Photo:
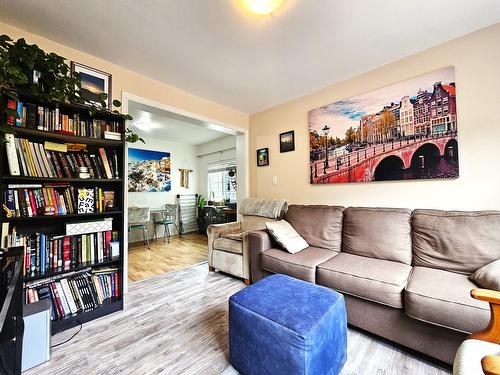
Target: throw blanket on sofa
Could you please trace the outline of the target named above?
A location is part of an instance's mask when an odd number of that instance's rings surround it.
[[[274,219],[279,218],[285,213],[288,206],[287,201],[283,199],[276,199],[254,198],[248,198],[243,201],[240,206],[240,213],[244,215],[250,215],[257,216],[266,217]]]

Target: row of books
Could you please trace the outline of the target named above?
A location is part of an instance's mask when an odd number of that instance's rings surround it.
[[[24,275],[28,277],[33,277],[42,276],[47,274],[69,270],[73,268],[101,263],[119,256],[119,246],[114,247],[112,241],[117,239],[117,232],[107,231],[70,236],[62,235],[50,235],[42,233],[36,233],[28,235],[24,234],[18,234],[14,231],[9,236],[7,240],[15,245],[24,247]]]
[[[79,114],[70,115],[62,113],[58,107],[51,108],[23,102],[8,98],[7,101],[7,108],[12,109],[17,111],[19,118],[12,116],[7,116],[7,123],[12,126],[28,128],[65,134],[69,134],[93,138],[121,139],[121,134],[123,129],[121,123],[117,122],[94,119],[88,120],[80,118]]]
[[[103,148],[98,148],[98,154],[88,153],[87,151],[71,152],[62,152],[54,151],[60,149],[64,150],[68,147],[66,145],[49,142],[41,143],[31,142],[23,138],[17,138],[12,135],[7,135],[6,139],[8,141],[6,149],[10,174],[13,176],[42,177],[53,178],[75,178],[79,177],[79,167],[86,167],[91,178],[108,179],[120,178],[119,173],[118,152],[116,149],[106,150]]]
[[[45,184],[9,184],[4,191],[4,201],[5,203],[3,207],[6,217],[23,217],[46,216],[74,214],[102,213],[108,211],[114,210],[115,206],[115,191],[105,191],[99,187],[88,188],[86,187],[76,188],[66,183],[47,183]]]
[[[97,308],[112,299],[120,296],[120,292],[118,274],[117,268],[94,269],[89,269],[84,272],[71,275],[67,277],[50,279],[35,284],[31,284],[26,287],[26,304],[33,303],[43,299],[49,299],[52,305],[51,314],[51,319],[56,320],[65,319],[83,312],[90,311]]]

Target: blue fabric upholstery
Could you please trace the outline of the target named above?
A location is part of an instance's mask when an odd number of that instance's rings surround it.
[[[284,374],[288,375],[299,374],[310,375],[329,374],[338,374],[346,361],[347,331],[346,313],[344,299],[342,295],[329,289],[280,274],[270,276],[244,289],[229,298],[229,332],[230,362],[240,372],[245,375]]]

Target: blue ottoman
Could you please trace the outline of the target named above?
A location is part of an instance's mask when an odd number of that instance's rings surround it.
[[[283,275],[272,275],[250,286],[231,296],[229,300],[229,338],[230,362],[238,371],[245,375],[280,375],[305,374],[309,375],[338,374],[346,361],[347,328],[345,304],[342,295],[329,289]]]

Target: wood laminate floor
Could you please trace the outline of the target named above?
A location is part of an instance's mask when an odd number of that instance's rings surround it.
[[[136,281],[140,280],[164,273],[189,267],[198,264],[207,260],[208,247],[207,242],[207,236],[194,233],[184,234],[180,239],[177,235],[170,237],[170,243],[164,242],[163,238],[152,241],[150,251],[142,242],[129,244],[128,261],[128,276],[131,281]]]
[[[220,273],[208,273],[206,264],[171,272],[130,284],[125,310],[85,324],[82,330],[72,341],[53,349],[51,361],[27,372],[23,375],[78,375],[97,374],[101,375],[128,374],[146,375],[153,374],[200,374],[204,375],[219,374],[238,374],[227,361],[227,325],[228,297],[245,286],[243,282]],[[394,375],[398,374],[433,375],[450,374],[448,370],[435,365],[356,330],[349,329],[348,342],[348,359],[341,375]],[[53,344],[64,341],[76,330],[71,330],[53,336]]]

